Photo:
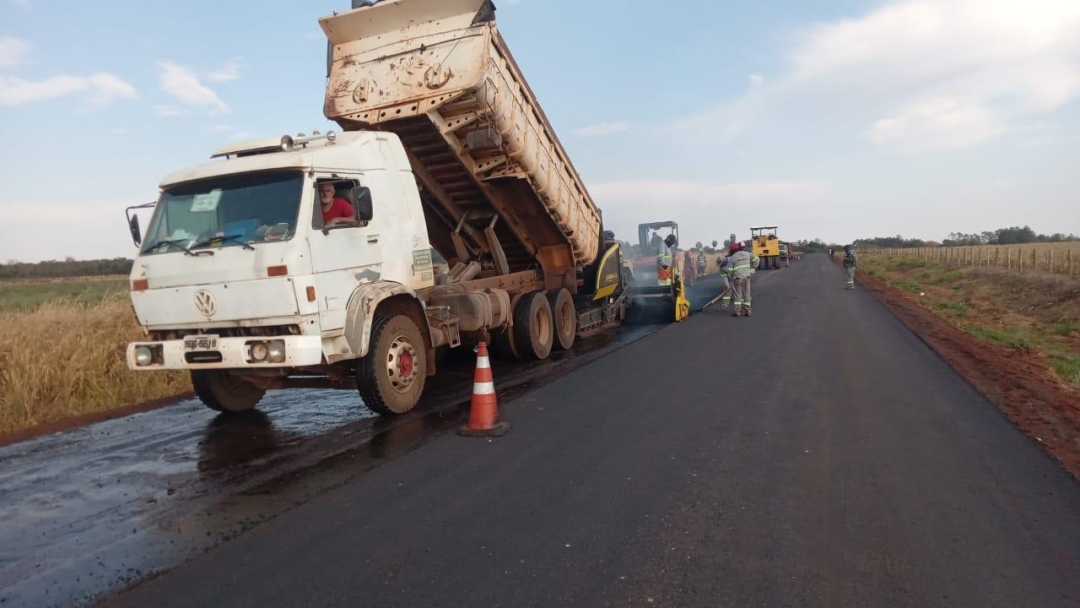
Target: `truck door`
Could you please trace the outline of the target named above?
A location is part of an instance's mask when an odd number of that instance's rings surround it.
[[[344,327],[348,299],[358,284],[380,280],[383,261],[379,230],[381,223],[373,214],[372,192],[357,178],[335,177],[316,178],[310,245],[317,297],[322,320],[322,330]],[[353,214],[348,223],[335,224],[334,220],[325,222],[320,187],[328,191],[327,185],[333,185],[334,208],[329,215],[340,214],[342,209],[351,207]],[[343,208],[341,201],[348,204]]]

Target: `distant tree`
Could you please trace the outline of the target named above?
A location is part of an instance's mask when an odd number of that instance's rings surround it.
[[[711,245],[714,249],[717,248],[718,244],[718,242],[717,240],[713,240],[711,243]]]
[[[703,242],[699,241],[695,243],[695,249],[701,252],[704,248]]]

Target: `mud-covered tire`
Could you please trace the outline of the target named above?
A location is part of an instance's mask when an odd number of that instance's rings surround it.
[[[426,358],[423,338],[415,323],[408,317],[401,315],[389,315],[377,319],[373,327],[367,355],[357,362],[356,384],[359,393],[367,408],[381,416],[402,414],[412,409],[420,399],[426,379]]]
[[[523,358],[530,359],[544,360],[549,356],[553,346],[554,338],[554,322],[550,303],[545,295],[539,291],[523,295],[514,310],[514,323],[513,327],[515,344]]]
[[[202,403],[207,407],[215,411],[229,413],[239,413],[253,409],[261,400],[265,394],[265,390],[235,377],[232,373],[226,370],[191,370],[191,379],[194,391]]]
[[[577,313],[572,296],[566,288],[548,292],[547,297],[552,310],[554,325],[554,346],[562,350],[569,350],[575,342],[577,331]]]

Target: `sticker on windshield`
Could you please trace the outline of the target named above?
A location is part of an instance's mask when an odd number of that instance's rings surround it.
[[[191,209],[191,213],[207,212],[211,212],[216,210],[222,195],[222,189],[214,189],[207,193],[201,194],[195,194]]]

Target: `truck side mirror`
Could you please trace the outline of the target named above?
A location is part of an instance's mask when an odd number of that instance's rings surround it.
[[[127,217],[127,230],[130,230],[132,234],[132,241],[135,241],[135,247],[143,244],[143,231],[139,230],[138,223],[138,215],[132,213],[132,210],[144,210],[158,204],[158,201],[152,201],[142,205],[136,205],[131,207],[127,207],[124,213]]]
[[[134,243],[137,247],[141,245],[141,233],[138,215],[132,215],[129,219],[129,229]]]
[[[366,187],[360,187],[356,189],[356,204],[357,219],[361,222],[367,222],[373,220],[373,203],[370,189]]]

